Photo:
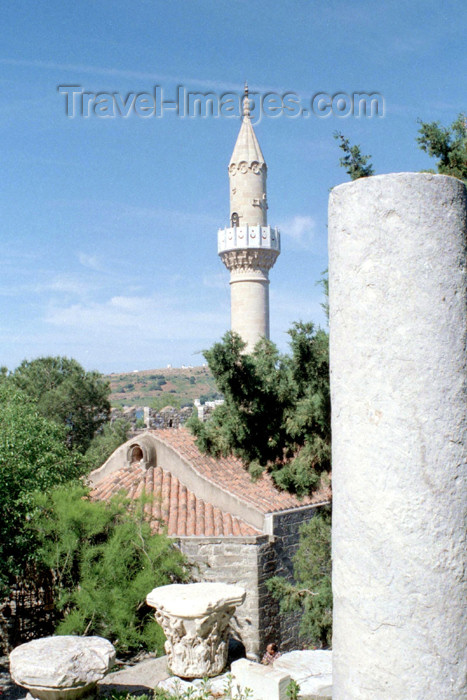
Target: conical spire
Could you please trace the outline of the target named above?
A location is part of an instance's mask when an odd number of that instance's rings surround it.
[[[245,89],[243,101],[243,119],[239,134],[228,166],[234,163],[238,165],[241,162],[245,162],[249,165],[253,162],[257,162],[260,164],[265,164],[265,160],[260,147],[251,122],[250,115],[250,109],[251,103],[248,97],[248,86],[245,81]]]

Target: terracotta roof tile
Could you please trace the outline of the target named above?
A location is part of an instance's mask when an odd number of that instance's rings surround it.
[[[294,495],[278,489],[275,485],[269,473],[263,473],[254,483],[240,460],[232,456],[215,458],[201,453],[196,446],[194,437],[184,428],[164,429],[149,432],[174,450],[183,458],[188,461],[196,472],[221,488],[255,507],[263,513],[267,513],[328,501],[331,495],[330,488],[324,488],[316,492],[311,496],[307,496],[301,499]]]
[[[197,497],[182,484],[179,479],[159,466],[144,469],[137,463],[110,474],[97,484],[91,492],[91,497],[96,500],[106,500],[123,489],[128,492],[128,498],[137,499],[143,492],[153,499],[145,507],[145,511],[149,516],[153,530],[158,533],[165,525],[169,536],[255,536],[261,533],[237,517],[225,512]]]

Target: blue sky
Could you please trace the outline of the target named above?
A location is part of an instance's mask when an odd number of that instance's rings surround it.
[[[377,173],[430,168],[435,164],[416,146],[417,118],[450,124],[466,106],[467,71],[465,41],[467,6],[464,0],[385,0],[274,1],[270,0],[82,0],[78,2],[18,0],[1,5],[2,44],[0,50],[0,125],[3,133],[0,235],[2,243],[0,363],[12,369],[24,359],[48,354],[73,356],[87,368],[106,372],[203,363],[202,353],[229,328],[229,276],[216,254],[217,228],[228,225],[229,208],[227,167],[240,125],[238,118],[183,118],[168,112],[161,118],[140,118],[133,112],[126,118],[68,118],[58,85],[79,85],[89,93],[152,93],[156,84],[162,87],[165,99],[174,99],[177,84],[189,91],[240,92],[246,77],[254,92],[296,93],[304,102],[317,93],[379,92],[385,99],[385,117],[265,117],[254,127],[268,165],[269,224],[281,226],[282,253],[270,274],[271,336],[283,351],[287,346],[287,330],[295,319],[324,324],[318,281],[327,265],[326,220],[329,188],[348,179],[338,164],[340,153],[331,134],[338,129],[370,154]]]

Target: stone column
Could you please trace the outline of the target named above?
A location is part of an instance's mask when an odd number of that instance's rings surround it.
[[[467,621],[465,564],[466,540],[466,347],[467,335],[466,252],[467,190],[460,180],[442,175],[399,173],[363,179],[336,187],[330,195],[329,228],[330,333],[333,451],[333,585],[334,597],[333,700],[456,700],[467,697],[466,650]]]

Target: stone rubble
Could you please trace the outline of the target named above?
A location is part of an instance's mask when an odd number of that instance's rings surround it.
[[[305,650],[286,653],[274,662],[273,666],[267,666],[241,659],[232,663],[231,671],[208,680],[208,685],[213,699],[220,700],[225,697],[225,691],[230,682],[234,689],[239,688],[244,690],[249,687],[253,692],[253,700],[285,700],[287,687],[292,678],[300,685],[299,700],[332,700],[332,650]],[[205,683],[201,678],[188,681],[173,676],[159,682],[157,686],[175,694],[179,691],[192,691],[194,700],[200,695]]]

